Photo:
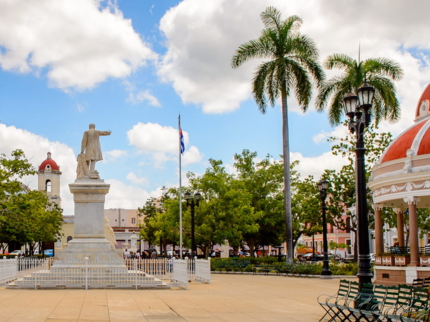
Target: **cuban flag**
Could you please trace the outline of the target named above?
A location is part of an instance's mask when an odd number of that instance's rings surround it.
[[[183,154],[185,150],[185,147],[183,133],[181,128],[180,130],[180,150],[181,154]]]

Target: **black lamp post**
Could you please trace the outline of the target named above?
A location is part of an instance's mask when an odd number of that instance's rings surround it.
[[[357,276],[359,279],[360,284],[367,283],[371,283],[373,275],[371,271],[371,266],[369,240],[369,232],[366,191],[365,155],[366,151],[364,144],[364,131],[371,121],[371,116],[369,111],[372,106],[372,100],[374,95],[375,89],[366,82],[358,89],[358,97],[350,92],[344,99],[344,105],[345,113],[349,118],[349,123],[348,127],[351,133],[356,135],[356,146],[355,150],[356,158],[356,213],[358,218],[357,222],[358,250],[358,262],[359,270]]]
[[[327,231],[326,212],[327,207],[326,206],[327,188],[328,190],[329,183],[327,180],[323,180],[318,183],[318,189],[319,191],[322,204],[322,211],[323,239],[323,264],[322,275],[325,276],[331,276],[332,272],[330,271],[328,255]]]
[[[194,221],[195,213],[195,206],[198,206],[201,195],[199,192],[196,192],[192,198],[191,193],[187,192],[185,194],[185,198],[187,203],[188,204],[186,205],[191,207],[191,245],[192,254],[191,254],[193,258],[197,255],[197,251],[195,241],[195,219]]]

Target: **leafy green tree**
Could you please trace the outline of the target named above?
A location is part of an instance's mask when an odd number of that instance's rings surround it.
[[[356,202],[356,188],[355,184],[356,180],[355,173],[355,139],[350,133],[344,138],[339,138],[331,137],[329,141],[335,143],[332,147],[332,153],[337,156],[347,159],[349,163],[342,167],[340,171],[328,170],[323,174],[323,178],[328,180],[330,184],[329,189],[327,192],[328,198],[327,205],[328,209],[327,214],[327,221],[339,229],[356,231],[356,225],[353,220],[345,220],[343,217],[346,213],[353,219],[355,215],[348,211]],[[367,151],[366,158],[366,180],[368,181],[370,177],[372,168],[375,162],[379,160],[385,150],[392,141],[392,137],[391,133],[376,133],[373,125],[371,125],[364,134],[365,147]],[[368,207],[367,214],[373,214],[373,199],[371,190],[367,187],[367,203]],[[384,208],[383,213],[384,220],[393,221],[395,216],[391,208]],[[369,224],[374,227],[373,217],[371,215]],[[354,247],[358,246],[355,240]],[[347,121],[343,124],[347,127]],[[358,254],[355,248],[354,254]],[[355,234],[356,239],[358,234]]]
[[[263,62],[257,69],[253,82],[253,92],[255,100],[261,112],[265,114],[268,104],[274,106],[277,99],[281,96],[282,114],[283,149],[284,167],[284,182],[287,252],[287,261],[292,263],[293,255],[293,236],[291,206],[290,175],[290,161],[287,99],[293,91],[300,106],[305,112],[308,107],[312,96],[312,78],[319,85],[324,78],[324,73],[318,62],[318,51],[314,41],[299,32],[302,21],[298,16],[291,16],[282,21],[280,11],[273,7],[268,7],[261,15],[261,19],[265,27],[262,31],[261,36],[257,39],[246,42],[237,49],[231,63],[232,67],[237,68],[247,61],[254,58],[261,59],[268,58],[270,61]]]
[[[343,112],[342,102],[347,93],[352,92],[356,94],[359,87],[366,81],[375,88],[375,95],[373,101],[372,113],[375,118],[376,124],[383,119],[394,121],[398,120],[400,116],[400,106],[396,94],[395,86],[392,80],[400,80],[403,75],[403,71],[398,63],[389,59],[383,58],[371,58],[364,61],[358,61],[344,54],[333,54],[327,58],[323,66],[330,70],[335,68],[343,70],[343,74],[339,76],[335,76],[327,81],[321,87],[316,102],[317,110],[322,111],[327,105],[332,96],[329,106],[329,120],[332,125],[341,123],[341,116]]]
[[[312,175],[302,179],[299,173],[293,168],[300,163],[297,161],[293,162],[291,167],[292,191],[292,202],[293,224],[293,246],[295,247],[297,242],[302,234],[309,236],[322,231],[322,226],[321,209],[319,192],[317,188],[317,184]]]
[[[348,248],[348,245],[344,243],[336,243],[335,241],[331,240],[328,245],[328,248],[332,250],[334,250],[335,254],[336,257],[337,253],[337,249],[341,248],[346,249],[344,248]]]
[[[148,241],[149,247],[154,244],[156,240],[156,236],[155,234],[156,230],[155,223],[156,217],[158,213],[163,211],[157,207],[157,199],[152,197],[147,200],[145,204],[142,208],[138,208],[138,216],[143,218],[143,223],[140,223],[139,225],[141,229],[140,231],[140,235],[143,239]]]
[[[3,251],[6,245],[13,243],[20,244],[29,243],[33,246],[36,241],[41,245],[45,242],[51,242],[56,240],[60,233],[62,221],[62,210],[54,203],[50,203],[47,195],[43,192],[32,190],[20,182],[24,176],[36,174],[36,171],[26,158],[22,150],[16,150],[11,153],[11,159],[7,158],[4,154],[0,155],[0,240]]]
[[[256,211],[250,204],[251,195],[247,192],[242,183],[231,175],[227,173],[222,165],[222,161],[209,159],[211,165],[201,177],[197,177],[191,173],[187,174],[190,180],[190,191],[199,191],[202,195],[199,207],[196,207],[195,220],[196,224],[195,227],[196,245],[208,254],[209,248],[215,244],[223,244],[226,239],[232,247],[237,247],[242,243],[245,234],[257,232],[259,227],[258,223],[258,219],[262,216],[261,212]],[[189,218],[189,211],[187,211],[184,218]],[[184,222],[189,223],[190,219]],[[187,229],[186,224],[183,230]]]
[[[283,216],[283,166],[282,162],[275,162],[271,160],[269,155],[264,159],[256,163],[257,153],[247,150],[243,150],[241,154],[235,154],[234,158],[235,160],[234,166],[237,171],[236,179],[242,183],[242,187],[250,196],[250,205],[259,216],[256,222],[259,227],[258,231],[251,233],[244,234],[244,240],[250,249],[251,257],[254,256],[254,249],[258,250],[259,246],[270,245],[274,246],[279,244],[283,241],[284,237],[285,228]]]

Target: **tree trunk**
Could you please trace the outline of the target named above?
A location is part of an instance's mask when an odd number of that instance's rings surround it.
[[[254,254],[255,250],[254,249],[255,242],[251,242],[246,244],[248,244],[248,245],[251,259],[255,257]]]
[[[285,209],[286,231],[286,240],[287,244],[286,255],[286,263],[293,263],[293,238],[292,223],[291,204],[290,169],[290,162],[289,139],[288,116],[287,96],[284,84],[281,95],[282,103],[282,117],[283,147],[284,169],[284,205]]]

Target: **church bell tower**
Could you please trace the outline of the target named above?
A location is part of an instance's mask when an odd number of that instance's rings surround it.
[[[43,161],[39,167],[38,172],[38,190],[46,192],[51,202],[55,202],[61,208],[60,185],[60,177],[62,173],[60,172],[60,168],[57,164],[52,158],[51,152],[47,152],[47,159]]]

